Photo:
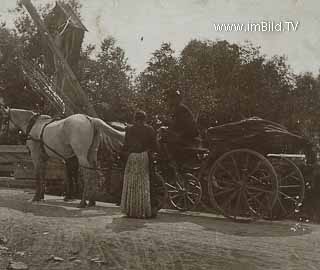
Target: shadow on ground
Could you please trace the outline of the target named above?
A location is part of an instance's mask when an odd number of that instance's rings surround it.
[[[213,217],[187,216],[176,213],[159,213],[158,217],[154,219],[136,219],[124,217],[114,218],[112,224],[108,225],[114,232],[131,231],[140,229],[154,224],[161,225],[161,223],[169,224],[168,223],[176,224],[180,223],[181,227],[185,225],[186,229],[192,224],[197,225],[202,227],[202,230],[217,232],[230,235],[249,237],[283,237],[303,235],[311,233],[311,228],[305,224],[301,224],[291,223],[285,224],[277,222],[273,222],[261,221],[247,224],[234,222],[225,218]]]
[[[84,217],[101,216],[119,214],[119,209],[114,207],[101,207],[97,206],[83,209],[78,208],[79,203],[75,201],[73,202],[66,202],[48,199],[40,202],[31,202],[31,199],[34,193],[27,191],[23,191],[15,192],[12,190],[5,190],[8,191],[7,195],[3,189],[0,195],[0,207],[4,207],[26,213],[31,213],[36,216],[55,217],[79,218]]]
[[[78,218],[104,216],[115,216],[110,224],[106,224],[106,229],[110,229],[116,233],[120,233],[126,231],[134,231],[151,226],[167,226],[168,223],[180,228],[187,234],[190,228],[200,230],[218,232],[224,234],[245,237],[283,237],[303,235],[311,233],[311,227],[306,224],[291,222],[281,222],[261,221],[249,223],[238,223],[221,217],[211,216],[210,217],[189,215],[182,214],[178,212],[169,212],[171,213],[160,212],[157,218],[151,219],[138,219],[123,217],[119,217],[120,213],[119,207],[113,207],[99,206],[83,209],[77,209],[78,202],[64,202],[51,199],[38,203],[33,203],[30,201],[32,197],[32,193],[28,192],[9,190],[1,190],[0,197],[0,207],[4,207],[26,213],[31,213],[36,216]]]

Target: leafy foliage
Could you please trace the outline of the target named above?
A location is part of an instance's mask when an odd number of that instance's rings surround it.
[[[209,127],[256,116],[283,124],[293,131],[304,134],[312,138],[317,138],[320,128],[318,120],[320,115],[320,75],[317,77],[310,73],[295,75],[288,65],[286,57],[277,55],[269,58],[262,54],[260,48],[248,43],[240,45],[225,41],[191,40],[180,53],[176,53],[169,42],[162,43],[149,60],[145,69],[135,77],[135,72],[129,64],[124,50],[117,45],[115,38],[108,37],[97,47],[91,44],[82,49],[79,69],[77,75],[81,85],[88,95],[100,117],[108,121],[130,121],[133,111],[138,108],[146,110],[152,123],[159,119],[165,120],[169,118],[165,96],[166,91],[182,90],[186,102],[191,108],[203,129]],[[17,7],[14,11],[16,15],[15,30],[8,29],[4,23],[0,26],[0,42],[0,91],[10,106],[44,111],[45,102],[33,92],[21,72],[19,61],[21,55],[40,64],[42,51],[45,47],[36,27],[22,7]],[[77,0],[68,0],[71,4],[80,16],[81,6]],[[53,6],[45,5],[40,8],[41,15],[45,16]]]

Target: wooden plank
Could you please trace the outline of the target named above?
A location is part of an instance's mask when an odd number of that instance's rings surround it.
[[[10,182],[12,178],[10,177],[0,177],[0,187],[10,187]]]
[[[15,165],[14,163],[9,163],[11,164],[0,164],[0,172],[12,172],[14,171],[16,166]]]
[[[29,156],[29,151],[27,147],[24,145],[0,145],[0,153],[21,153],[28,154]]]
[[[81,87],[79,82],[78,82],[77,78],[61,52],[58,47],[57,47],[46,26],[37,12],[30,0],[20,0],[20,3],[25,6],[25,7],[34,21],[44,38],[47,42],[49,47],[52,51],[52,53],[56,55],[61,62],[63,67],[64,71],[69,78],[69,80],[72,86],[77,92],[81,97],[82,101],[86,104],[82,104],[87,107],[85,111],[92,116],[97,117],[97,115],[95,111],[86,94]]]

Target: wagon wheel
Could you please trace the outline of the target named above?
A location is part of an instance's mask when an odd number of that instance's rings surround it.
[[[211,203],[218,210],[225,216],[237,220],[245,220],[250,221],[258,218],[271,210],[277,199],[278,188],[277,175],[271,163],[262,155],[257,152],[247,149],[236,149],[224,154],[215,161],[210,170],[208,180],[208,191]]]
[[[301,204],[304,198],[305,192],[305,183],[304,178],[300,170],[294,162],[287,158],[283,157],[273,157],[268,159],[272,164],[276,171],[278,176],[279,188],[279,195],[277,201],[272,210],[268,215],[267,218],[274,219],[279,219],[284,218],[294,213],[294,212]]]
[[[174,183],[166,183],[166,187],[168,194],[169,200],[173,207],[181,211],[186,211],[194,209],[199,203],[201,199],[202,195],[202,188],[199,179],[193,175],[189,173],[185,173],[181,174],[177,173],[175,179]]]
[[[158,210],[159,210],[164,207],[164,206],[167,201],[167,196],[168,198],[167,192],[166,185],[165,187],[165,182],[162,177],[158,172],[155,172],[152,178],[150,186],[151,198],[151,205]]]

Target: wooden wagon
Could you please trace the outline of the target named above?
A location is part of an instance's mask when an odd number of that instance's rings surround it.
[[[307,157],[301,154],[302,149],[310,154],[310,144],[306,139],[290,132],[284,127],[276,123],[257,118],[250,118],[245,120],[209,128],[204,139],[204,146],[208,149],[185,149],[193,159],[192,165],[180,164],[171,167],[171,177],[167,170],[161,165],[160,171],[164,180],[169,200],[174,207],[182,211],[194,209],[201,202],[209,202],[211,206],[227,217],[234,219],[254,219],[262,217],[276,219],[285,217],[293,213],[302,203],[305,191],[305,185],[304,178],[299,168],[292,159]]]

